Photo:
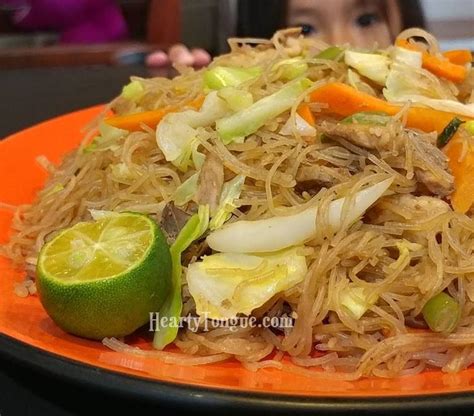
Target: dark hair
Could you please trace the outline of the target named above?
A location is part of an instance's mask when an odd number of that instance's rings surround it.
[[[400,11],[402,22],[402,30],[411,27],[416,27],[425,28],[425,20],[420,0],[398,0],[398,4]]]
[[[238,7],[237,36],[271,37],[275,30],[285,27],[288,7],[288,0],[238,0]],[[419,0],[398,0],[398,5],[400,10],[402,21],[402,29],[410,27],[424,27],[425,23],[421,4]]]
[[[237,36],[249,36],[267,38],[271,37],[275,31],[286,26],[287,14],[287,0],[238,0],[238,7]]]

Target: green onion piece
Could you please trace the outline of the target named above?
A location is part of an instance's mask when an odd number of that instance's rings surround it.
[[[350,313],[354,319],[358,320],[376,303],[378,299],[378,295],[374,294],[370,294],[369,290],[351,283],[344,289],[344,290],[340,295],[340,301],[341,305],[345,307]]]
[[[156,349],[161,350],[167,345],[174,341],[178,332],[178,326],[168,324],[171,322],[178,322],[182,310],[181,283],[182,272],[181,257],[182,253],[196,240],[201,237],[208,227],[209,223],[209,206],[204,206],[200,205],[197,214],[193,215],[187,222],[178,235],[175,241],[170,248],[172,263],[172,287],[170,292],[159,312],[160,317],[166,318],[168,325],[161,327],[161,321],[154,335],[153,346]]]
[[[469,134],[474,136],[474,120],[469,120],[471,121],[466,122],[464,126],[465,129]]]
[[[437,144],[439,148],[445,146],[454,135],[457,131],[460,125],[464,123],[465,122],[461,120],[456,117],[454,118],[453,118],[439,135],[437,140]]]
[[[299,96],[313,84],[308,78],[303,78],[294,81],[286,85],[276,92],[259,100],[249,107],[227,117],[221,119],[216,122],[216,129],[220,137],[224,144],[228,144],[238,138],[245,137],[255,132],[266,123],[292,107]]]
[[[100,152],[98,151],[112,150],[118,147],[117,141],[128,133],[126,130],[120,129],[110,125],[102,121],[99,126],[99,135],[94,138],[93,141],[83,148],[82,151],[85,153]]]
[[[422,309],[422,313],[425,321],[433,332],[450,333],[456,328],[459,322],[461,313],[461,308],[457,301],[443,291],[429,300]]]
[[[308,64],[300,57],[294,57],[296,58],[286,59],[279,62],[273,66],[272,71],[281,70],[279,77],[280,79],[288,81],[292,80],[301,76],[306,72],[308,68]]]
[[[63,190],[64,188],[64,186],[62,184],[58,183],[50,190],[48,191],[43,195],[48,196],[54,194]]]
[[[204,86],[209,89],[214,90],[219,90],[225,87],[237,86],[244,82],[260,76],[263,70],[259,67],[242,68],[234,67],[217,66],[204,72],[203,79],[204,77]]]
[[[180,185],[178,186],[173,194],[172,198],[176,206],[182,206],[189,202],[193,198],[197,191],[198,183],[199,173],[196,173],[190,177],[186,180]]]
[[[389,122],[391,117],[385,112],[373,111],[367,111],[355,113],[345,118],[340,122],[343,124],[351,124],[353,123],[367,125],[378,125],[385,126]]]
[[[247,91],[240,90],[236,88],[232,87],[227,87],[222,89],[217,93],[218,97],[224,100],[232,111],[239,111],[244,109],[248,107],[253,104],[253,97],[251,93]]]
[[[133,101],[137,101],[142,97],[144,90],[144,89],[142,85],[139,81],[135,80],[123,87],[121,95],[124,98]]]
[[[220,198],[219,204],[215,213],[209,224],[209,229],[212,231],[221,227],[232,215],[232,213],[236,207],[235,200],[238,199],[241,193],[243,185],[245,181],[245,176],[241,175],[237,175],[235,178],[225,183],[223,186]]]
[[[344,49],[334,46],[332,46],[320,52],[316,57],[318,59],[337,60],[341,58],[344,52]]]

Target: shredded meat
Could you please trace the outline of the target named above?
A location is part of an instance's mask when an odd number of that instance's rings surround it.
[[[450,211],[450,206],[444,201],[438,198],[427,196],[415,196],[411,194],[406,194],[404,195],[399,195],[397,198],[393,197],[392,198],[396,203],[407,208],[411,211],[413,218],[422,219],[430,219],[442,214]]]
[[[448,164],[448,160],[445,154],[434,145],[422,137],[412,136],[408,134],[395,134],[389,127],[383,126],[373,126],[358,124],[343,124],[324,121],[318,126],[318,130],[330,136],[335,136],[346,140],[355,145],[369,149],[375,149],[379,151],[394,151],[401,152],[409,142],[412,146],[413,150],[413,162],[415,174],[418,181],[424,184],[429,192],[442,197],[449,195],[454,189],[454,180],[449,170]]]
[[[374,210],[369,214],[373,216],[374,223],[384,224],[387,222],[399,222],[404,223],[423,222],[432,220],[441,215],[451,211],[450,206],[445,202],[437,197],[423,196],[415,196],[411,194],[399,194],[383,198],[376,206]],[[404,235],[409,241],[423,245],[426,244],[427,232],[416,230],[417,231],[407,230]]]
[[[376,220],[377,223],[382,223],[386,221],[393,221],[393,214],[399,215],[401,222],[416,220],[429,220],[450,211],[450,206],[445,202],[439,198],[427,196],[415,196],[411,194],[399,194],[397,195],[389,196],[382,199],[377,205],[375,210],[377,219]]]
[[[422,182],[430,192],[436,195],[443,197],[447,196],[454,191],[454,185],[453,181],[444,180],[435,174],[430,171],[426,170],[416,169],[415,171],[418,181]]]
[[[447,157],[441,150],[422,139],[415,138],[411,139],[414,149],[414,164],[416,167],[415,172],[417,179],[425,185],[431,193],[444,197],[450,194],[454,191],[454,179],[449,170]]]
[[[186,266],[190,263],[200,258],[204,255],[213,253],[212,252],[207,243],[205,238],[203,238],[197,241],[190,245],[188,249],[186,249],[182,256],[182,266]]]
[[[317,165],[313,165],[311,166],[301,166],[298,170],[296,177],[297,186],[296,187],[299,192],[306,191],[317,190],[322,187],[330,187],[350,178],[349,170],[345,168],[332,168],[327,166]]]
[[[201,205],[208,204],[211,212],[215,211],[218,205],[224,180],[224,168],[220,159],[216,156],[210,153],[207,156],[199,174],[198,184],[198,188],[196,196],[196,202]]]
[[[132,101],[128,100],[123,97],[120,96],[115,99],[112,103],[111,108],[116,114],[123,114],[128,113],[132,111],[134,107],[134,103]]]
[[[176,207],[172,201],[164,207],[161,218],[160,225],[161,228],[167,238],[168,243],[172,244],[181,230],[184,226],[191,215],[184,211]]]
[[[405,325],[411,328],[420,329],[429,329],[428,324],[427,326],[426,322],[421,315],[414,317],[410,315],[409,315],[405,317]]]
[[[330,136],[336,136],[347,140],[355,145],[369,149],[388,150],[395,145],[395,148],[399,148],[403,144],[402,142],[398,143],[396,142],[398,138],[395,138],[395,142],[392,134],[383,126],[377,126],[358,124],[345,124],[323,121],[318,127],[319,131]]]

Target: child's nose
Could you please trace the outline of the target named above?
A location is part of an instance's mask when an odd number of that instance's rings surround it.
[[[340,45],[346,43],[351,43],[351,37],[350,32],[344,25],[340,24],[334,23],[330,28],[326,36],[327,37],[326,41],[330,44],[335,45]]]

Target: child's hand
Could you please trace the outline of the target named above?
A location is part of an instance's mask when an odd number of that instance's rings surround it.
[[[199,67],[207,65],[211,60],[209,53],[203,49],[195,49],[189,50],[184,44],[175,44],[166,53],[160,50],[154,52],[147,56],[146,61],[147,66],[152,67],[161,67],[173,64],[178,64]]]

